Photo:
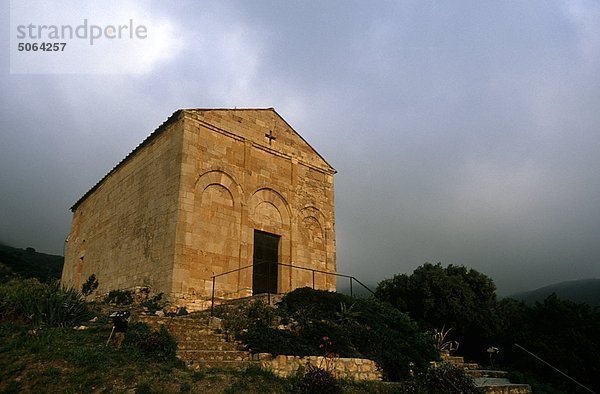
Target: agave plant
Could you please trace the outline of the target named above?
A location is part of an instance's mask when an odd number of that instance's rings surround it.
[[[452,352],[456,351],[459,346],[459,342],[446,340],[447,337],[452,328],[446,329],[444,325],[441,330],[434,329],[433,336],[437,350],[442,354],[448,355]]]
[[[24,318],[36,326],[52,326],[67,327],[76,325],[90,318],[91,314],[87,306],[80,293],[75,289],[62,286],[58,281],[51,283],[41,283],[34,279],[29,279],[9,283],[10,287],[10,292],[7,296],[7,303],[12,304],[13,311],[19,314]]]

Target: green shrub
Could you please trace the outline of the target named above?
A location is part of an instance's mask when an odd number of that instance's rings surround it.
[[[179,308],[177,312],[177,316],[184,316],[189,314],[185,306],[180,308]]]
[[[274,309],[270,307],[260,300],[253,301],[255,302],[238,304],[234,307],[226,306],[218,306],[215,310],[215,315],[223,319],[223,327],[226,333],[230,336],[240,338],[242,331],[254,326],[269,327],[275,315]]]
[[[306,371],[295,388],[298,393],[319,393],[336,394],[342,392],[340,384],[330,372],[324,369],[309,364]]]
[[[300,324],[299,335],[305,338],[304,343],[310,342],[316,346],[320,345],[322,336],[328,336],[334,343],[335,352],[342,357],[363,357],[375,360],[382,369],[384,378],[397,381],[409,376],[409,364],[413,363],[417,371],[426,369],[430,360],[434,359],[438,356],[430,337],[419,331],[418,327],[408,316],[389,305],[373,298],[365,299],[356,299],[341,294],[304,288],[293,291],[284,296],[280,306],[289,319],[296,321]],[[314,354],[322,354],[317,350]]]
[[[145,356],[157,361],[176,361],[177,342],[174,336],[163,326],[158,330],[152,330],[147,324],[140,322],[129,324],[129,329],[124,341],[124,345],[128,347],[137,349]]]
[[[86,281],[82,286],[82,290],[81,291],[82,295],[87,296],[91,295],[98,287],[99,283],[97,279],[95,274],[91,274]]]
[[[37,279],[20,279],[16,278],[0,285],[0,317],[2,321],[28,320],[27,316],[21,308],[21,299],[28,293],[41,293],[43,286]]]
[[[111,290],[105,299],[105,302],[109,304],[124,305],[129,305],[133,303],[133,295],[132,291],[128,290],[122,290],[116,289],[118,290]]]
[[[158,310],[162,310],[166,305],[166,303],[163,299],[163,293],[159,293],[148,299],[142,303],[142,306],[148,308],[149,312],[154,312]]]
[[[240,334],[238,338],[242,340],[248,350],[254,353],[270,353],[274,356],[281,355],[313,355],[318,353],[317,346],[306,342],[306,338],[292,332],[282,330],[278,330],[267,326],[259,325],[253,325]]]
[[[419,385],[425,392],[446,393],[453,392],[467,394],[474,394],[483,393],[475,385],[473,379],[467,374],[463,368],[447,363],[442,363],[436,366],[430,366],[425,373],[420,375],[417,380]]]
[[[0,286],[0,314],[3,319],[17,319],[26,321],[38,326],[44,325],[61,327],[77,325],[90,318],[92,314],[78,291],[72,288],[63,287],[58,281],[50,283],[41,283],[36,279],[16,279]]]

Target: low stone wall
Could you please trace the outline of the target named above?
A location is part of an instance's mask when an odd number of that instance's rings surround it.
[[[306,368],[309,364],[315,366],[320,367],[329,371],[337,378],[344,378],[358,380],[381,380],[381,375],[375,362],[367,359],[351,358],[326,358],[322,356],[307,356],[305,357],[280,355],[274,358],[260,357],[263,368],[272,370],[276,375],[284,377],[292,375],[301,367]]]

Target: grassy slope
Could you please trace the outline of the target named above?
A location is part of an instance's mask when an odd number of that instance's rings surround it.
[[[27,325],[16,322],[0,322],[0,393],[43,392],[60,392],[73,393],[106,392],[173,393],[184,392],[221,393],[288,393],[293,389],[294,379],[279,379],[269,372],[254,368],[243,371],[229,371],[212,369],[200,371],[188,370],[180,361],[160,362],[147,359],[137,349],[125,346],[119,350],[105,344],[112,328],[107,318],[103,317],[96,322],[89,324],[89,330],[79,331],[68,328],[52,328],[40,329],[32,336]],[[390,392],[389,388],[382,384],[345,382],[343,392]]]
[[[20,249],[0,244],[0,263],[3,267],[0,271],[0,275],[7,277],[18,275],[25,278],[36,277],[43,281],[47,281],[55,279],[60,279],[64,260],[63,256],[53,255],[35,252],[33,249]]]
[[[28,327],[14,323],[0,323],[0,392],[70,392],[74,393],[101,392],[125,392],[133,390],[137,392],[235,392],[235,387],[244,386],[250,391],[259,392],[258,387],[264,387],[270,392],[283,392],[284,381],[268,374],[252,371],[245,373],[229,373],[222,371],[195,372],[187,369],[177,362],[157,362],[145,359],[136,349],[125,347],[119,350],[105,345],[110,332],[110,324],[92,324],[89,330],[83,331],[56,328],[39,330],[35,336],[28,335]]]

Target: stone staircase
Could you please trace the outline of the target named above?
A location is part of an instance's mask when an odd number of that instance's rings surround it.
[[[209,327],[205,319],[201,319],[186,317],[168,317],[140,316],[138,320],[146,323],[154,329],[159,329],[164,325],[177,339],[178,343],[177,356],[191,368],[197,369],[206,368],[226,368],[241,369],[259,362],[251,360],[251,354],[243,349],[240,343],[227,341],[224,334],[217,333]]]
[[[213,330],[209,325],[206,317],[200,318],[194,318],[187,316],[172,317],[140,316],[137,320],[146,323],[154,329],[158,329],[162,326],[166,327],[169,332],[175,336],[178,342],[177,356],[186,363],[188,367],[195,369],[213,368],[242,369],[252,365],[260,365],[259,357],[254,357],[247,351],[243,350],[241,343],[237,342],[227,341],[226,336]],[[444,356],[444,361],[465,369],[466,373],[473,377],[476,385],[481,388],[488,394],[531,394],[531,386],[524,384],[512,384],[507,377],[508,373],[503,371],[480,369],[477,363],[465,363],[463,357],[455,356]]]
[[[443,356],[444,361],[457,366],[464,368],[466,373],[472,377],[476,386],[483,389],[486,394],[529,394],[532,392],[530,386],[526,384],[515,384],[510,382],[508,378],[508,372],[504,371],[480,369],[478,364],[474,363],[465,363],[463,357],[459,356]]]

